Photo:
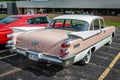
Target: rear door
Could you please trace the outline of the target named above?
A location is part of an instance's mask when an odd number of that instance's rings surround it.
[[[100,32],[96,35],[95,40],[96,40],[95,43],[97,44],[96,49],[97,49],[104,45],[105,43],[106,45],[107,40],[106,39],[108,35],[107,31],[108,33],[106,26],[105,28],[104,20],[101,18],[97,18],[99,19],[95,19],[93,22],[93,27],[96,32],[98,31]]]

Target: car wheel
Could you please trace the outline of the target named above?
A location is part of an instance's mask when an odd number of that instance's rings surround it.
[[[91,51],[88,51],[84,58],[80,61],[80,64],[84,66],[85,65],[86,65],[90,62],[91,56]]]

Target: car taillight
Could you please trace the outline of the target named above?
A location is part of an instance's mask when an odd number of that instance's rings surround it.
[[[8,33],[7,38],[13,38],[13,34],[9,34]]]
[[[7,43],[7,45],[13,45],[14,43],[14,41],[13,40],[9,40]]]
[[[69,51],[65,50],[61,50],[60,52],[60,56],[63,57],[69,53]]]
[[[62,43],[61,47],[64,48],[71,46],[70,45],[70,43],[68,42],[64,42],[66,43]]]

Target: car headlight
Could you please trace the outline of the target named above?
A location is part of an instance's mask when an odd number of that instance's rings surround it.
[[[8,33],[7,38],[13,38],[13,34],[9,34]]]

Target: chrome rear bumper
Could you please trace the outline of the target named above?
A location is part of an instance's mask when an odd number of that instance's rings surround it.
[[[6,47],[8,47],[10,50],[10,52],[14,53],[12,52],[26,56],[31,60],[38,61],[45,61],[51,63],[52,63],[59,65],[63,65],[61,66],[65,67],[69,65],[73,64],[73,58],[64,59],[59,57],[55,57],[43,54],[43,53],[33,51],[29,50],[25,50],[17,48],[13,45],[11,45],[7,44]]]
[[[62,60],[58,58],[45,55],[41,53],[28,50],[24,50],[16,49],[15,48],[10,50],[13,50],[10,52],[13,52],[26,56],[30,59],[36,61],[44,60],[49,62],[60,63],[62,64]],[[36,56],[36,58],[34,57],[36,59],[33,59],[29,56],[31,55]]]

